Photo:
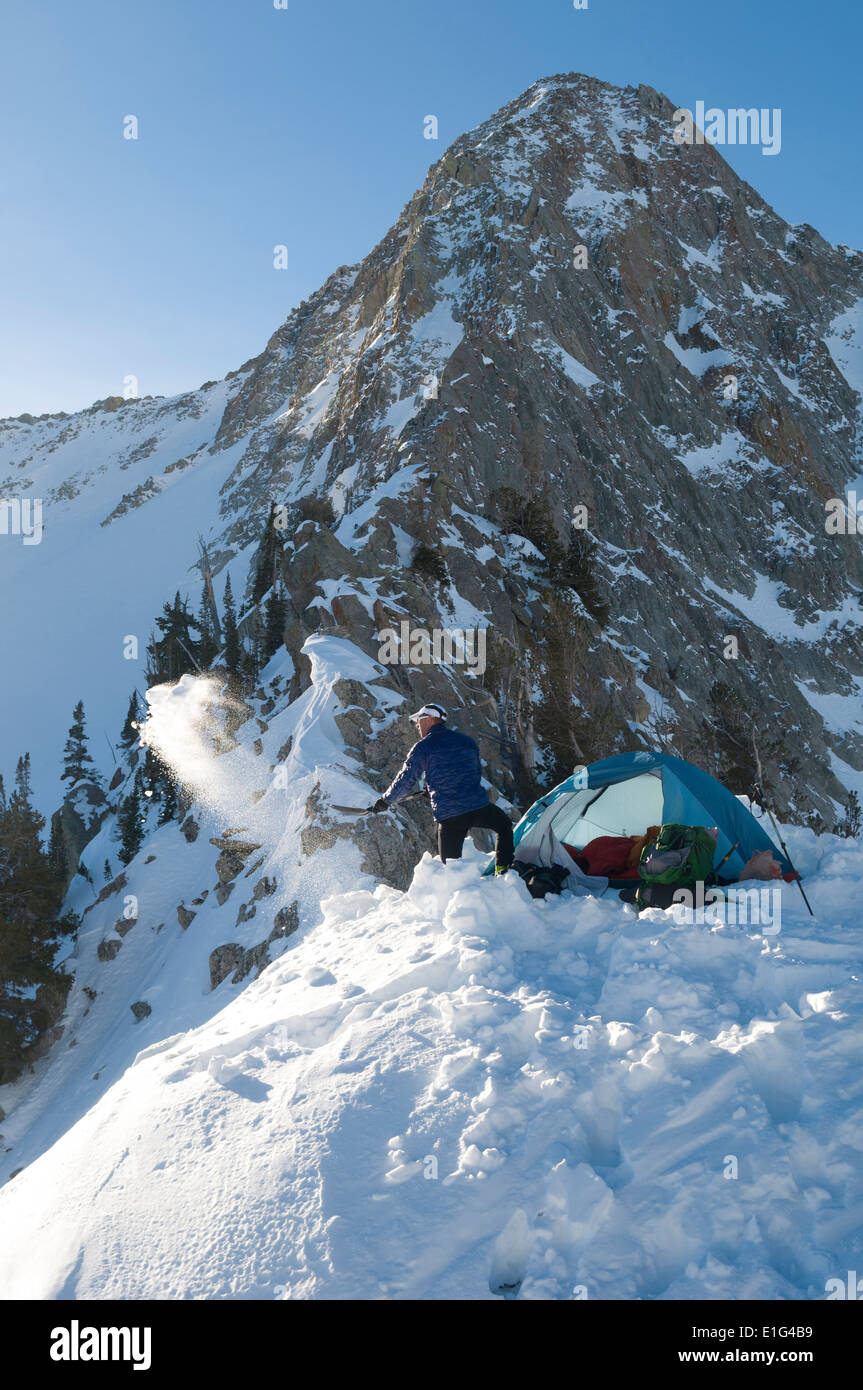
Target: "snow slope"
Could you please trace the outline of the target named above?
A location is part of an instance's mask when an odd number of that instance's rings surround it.
[[[0,496],[25,495],[44,499],[44,529],[40,545],[25,545],[16,537],[4,535],[0,561],[4,591],[16,597],[0,611],[0,633],[5,649],[17,655],[0,669],[0,702],[4,714],[3,773],[8,773],[19,753],[32,752],[35,800],[48,815],[62,799],[62,751],[74,704],[84,698],[92,755],[109,777],[114,767],[104,737],[114,743],[133,687],[145,688],[146,645],[163,606],[179,588],[197,612],[201,586],[195,564],[195,534],[211,534],[219,516],[219,493],[243,450],[239,446],[214,454],[208,451],[235,384],[226,381],[188,397],[129,403],[115,412],[99,410],[27,424],[0,421]],[[129,636],[137,639],[138,654],[130,656]]]
[[[425,855],[406,894],[383,886],[336,887],[313,924],[266,971],[206,1019],[193,989],[167,1029],[155,1014],[133,1031],[142,1048],[89,1110],[59,1071],[42,1082],[41,1099],[60,1136],[0,1193],[0,1294],[5,1298],[490,1298],[506,1284],[530,1298],[824,1298],[825,1280],[856,1266],[863,1197],[861,1088],[863,941],[854,904],[863,867],[861,844],[789,830],[818,918],[809,919],[795,886],[783,887],[781,933],[715,923],[687,926],[672,912],[635,915],[616,900],[563,897],[535,903],[515,876],[480,881],[476,856],[445,866]],[[191,953],[196,922],[178,946]]]

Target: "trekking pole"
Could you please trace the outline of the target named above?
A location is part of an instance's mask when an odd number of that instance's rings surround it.
[[[810,914],[815,915],[803,888],[801,878],[795,867],[771,809],[767,803],[763,788],[756,783],[753,788],[756,798],[767,812],[781,848],[795,876],[795,880]]]

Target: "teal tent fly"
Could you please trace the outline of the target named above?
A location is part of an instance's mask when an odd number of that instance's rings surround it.
[[[650,826],[671,823],[717,827],[719,832],[714,864],[718,865],[737,843],[720,870],[725,878],[736,879],[753,854],[769,849],[786,875],[793,876],[792,866],[744,804],[712,776],[688,762],[667,754],[639,751],[617,755],[583,767],[536,802],[515,827],[516,859],[543,864],[573,865],[563,846],[581,850],[593,839],[604,836],[638,836]],[[608,881],[584,879],[584,886],[597,886]]]

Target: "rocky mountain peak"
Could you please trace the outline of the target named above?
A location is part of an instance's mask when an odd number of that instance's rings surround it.
[[[489,651],[487,672],[407,661],[389,671],[392,683],[418,700],[431,691],[461,707],[486,740],[490,780],[521,798],[574,762],[637,743],[668,746],[714,770],[730,759],[747,718],[769,756],[785,807],[830,819],[863,764],[859,718],[861,551],[855,535],[829,533],[824,508],[845,496],[860,471],[860,399],[854,364],[863,257],[782,220],[730,167],[714,144],[675,144],[672,101],[647,86],[621,89],[581,74],[545,77],[447,149],[381,241],[359,265],[340,268],[286,319],[260,354],[226,379],[174,400],[21,425],[6,436],[7,483],[46,487],[56,525],[72,525],[98,487],[109,493],[97,517],[106,555],[135,530],[140,556],[170,506],[169,570],[196,585],[194,532],[205,533],[217,576],[228,565],[244,576],[274,502],[287,516],[281,560],[290,605],[286,634],[301,692],[304,642],[315,631],[337,631],[377,658],[383,621],[420,630],[484,630]],[[195,503],[184,524],[182,489]],[[740,751],[742,782],[753,755]]]

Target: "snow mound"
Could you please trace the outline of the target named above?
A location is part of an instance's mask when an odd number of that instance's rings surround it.
[[[0,1295],[6,1298],[767,1298],[824,1298],[826,1280],[856,1266],[853,1245],[863,1198],[863,1121],[858,1107],[863,939],[853,909],[863,868],[861,845],[800,830],[788,834],[820,919],[809,919],[794,885],[783,886],[782,931],[772,936],[712,919],[688,926],[677,910],[636,915],[615,899],[560,897],[534,902],[516,875],[482,880],[476,856],[445,865],[424,855],[409,890],[353,888],[324,900],[321,919],[216,1016],[146,1048],[86,1115],[0,1192]]]

